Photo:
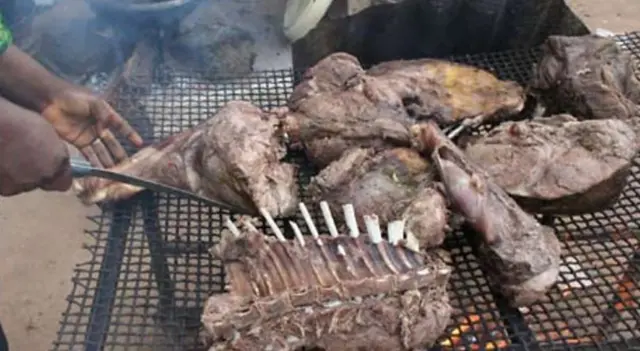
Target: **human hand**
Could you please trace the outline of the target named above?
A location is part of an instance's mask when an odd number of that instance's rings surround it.
[[[70,188],[72,180],[67,147],[49,123],[36,113],[22,108],[0,97],[0,196],[10,196],[39,188],[49,191],[64,191]]]
[[[135,146],[142,146],[142,138],[107,102],[82,88],[70,86],[69,88],[63,89],[54,95],[49,104],[42,110],[42,114],[54,127],[60,137],[77,147],[91,164],[98,167],[108,168],[113,166],[127,157],[125,150],[116,138],[111,129],[130,140]]]

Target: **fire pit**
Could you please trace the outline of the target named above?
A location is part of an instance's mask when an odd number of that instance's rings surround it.
[[[209,294],[224,291],[225,281],[220,264],[212,260],[207,250],[219,240],[224,211],[188,200],[146,192],[134,198],[103,209],[102,214],[91,218],[95,226],[87,232],[96,241],[88,247],[93,258],[77,267],[67,310],[63,317],[54,349],[164,349],[198,350],[199,319],[202,307]],[[547,300],[519,309],[510,308],[500,296],[490,288],[471,247],[460,231],[448,238],[444,246],[454,270],[450,282],[450,298],[455,311],[451,324],[437,345],[440,350],[548,349],[629,349],[640,346],[640,240],[638,233],[640,222],[640,168],[635,166],[627,190],[614,207],[591,215],[555,218],[552,223],[563,244],[563,260],[559,282],[547,295]],[[124,84],[112,101],[120,111],[125,111],[142,132],[155,139],[163,138],[196,124],[230,100],[248,100],[265,108],[284,104],[294,82],[294,73],[288,70],[258,72],[241,78],[225,77],[204,81],[195,74],[172,74],[172,80],[165,86],[150,82],[144,89]],[[492,53],[458,57],[453,60],[492,70],[503,78],[526,82],[539,55],[537,50]],[[618,42],[640,61],[640,32],[617,37]],[[314,171],[307,167],[300,174],[301,187],[307,182]]]

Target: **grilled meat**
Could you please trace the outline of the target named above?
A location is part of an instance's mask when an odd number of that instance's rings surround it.
[[[240,213],[258,214],[258,208],[266,208],[273,216],[285,216],[294,211],[298,200],[297,171],[296,166],[282,161],[287,149],[282,144],[278,129],[279,117],[274,113],[264,112],[247,102],[230,102],[209,119],[197,126],[154,145],[142,149],[125,162],[113,168],[113,170],[190,191],[202,196],[228,203],[230,208]],[[77,189],[78,195],[86,204],[127,198],[144,189],[103,179],[91,178],[80,183]]]
[[[514,306],[522,306],[538,301],[555,282],[558,277],[561,251],[559,242],[554,233],[553,229],[539,224],[532,216],[528,214],[476,165],[467,159],[463,152],[446,137],[433,122],[414,126],[412,130],[415,147],[431,156],[454,209],[466,219],[479,235],[471,235],[471,241],[475,243],[479,257],[492,284],[508,298]]]
[[[613,39],[589,35],[579,37],[557,36],[549,37],[543,46],[543,57],[535,69],[530,85],[532,91],[544,104],[549,114],[568,113],[580,118],[589,119],[599,119],[640,117],[640,109],[637,105],[640,101],[640,82],[637,77],[637,70],[631,56],[620,48]]]
[[[390,61],[376,65],[367,71],[367,75],[375,77],[378,83],[399,96],[405,108],[411,116],[421,119],[434,119],[440,126],[445,126],[471,119],[474,125],[498,120],[518,113],[523,109],[525,101],[524,89],[515,82],[501,80],[491,73],[476,67],[446,61],[429,59]]]
[[[423,248],[439,246],[444,240],[447,217],[446,201],[443,195],[435,189],[430,165],[421,155],[411,149],[401,148],[390,149],[377,153],[372,149],[355,148],[346,151],[342,157],[325,168],[310,182],[309,191],[315,201],[326,200],[334,211],[339,211],[342,205],[349,203],[354,205],[360,229],[364,229],[363,215],[375,212],[383,225],[397,218],[405,219],[407,233],[415,237]]]
[[[287,241],[270,216],[265,217],[276,237],[269,237],[258,231],[248,220],[240,221],[241,229],[228,220],[228,230],[219,245],[212,250],[213,255],[222,261],[230,284],[229,293],[211,296],[205,306],[202,319],[212,350],[294,350],[304,347],[331,350],[409,350],[433,344],[446,327],[451,313],[446,287],[451,270],[436,255],[414,251],[403,244],[403,221],[390,222],[388,229],[389,241],[383,240],[376,216],[367,216],[367,234],[359,235],[359,231],[352,226],[349,234],[336,231],[333,217],[329,213],[324,216],[329,229],[329,234],[318,234],[316,225],[308,216],[306,222],[313,236],[305,238],[296,224],[291,225],[296,235],[296,240]],[[345,212],[348,224],[356,221],[353,213]],[[302,213],[307,212],[305,205],[301,204]]]
[[[466,157],[475,164],[480,165],[489,177],[517,201],[519,205],[529,212],[551,214],[577,214],[601,211],[616,202],[624,187],[637,151],[636,136],[627,123],[612,119],[580,121],[569,115],[558,115],[526,121],[506,122],[490,131],[486,136],[475,137],[465,148]]]
[[[306,72],[303,80],[294,90],[287,105],[291,111],[284,124],[292,140],[303,144],[310,159],[315,165],[321,168],[338,159],[344,151],[353,147],[373,148],[406,147],[410,145],[409,129],[416,119],[433,119],[444,125],[455,123],[465,120],[470,124],[477,124],[493,117],[515,114],[524,107],[524,90],[513,82],[499,80],[491,74],[480,69],[450,62],[433,60],[394,61],[381,64],[365,71],[355,57],[345,53],[336,53],[327,57]]]

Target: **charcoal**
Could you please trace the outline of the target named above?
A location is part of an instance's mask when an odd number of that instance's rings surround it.
[[[524,107],[524,93],[522,88],[513,82],[500,80],[490,73],[477,68],[444,61],[424,59],[420,60],[387,62],[365,71],[356,58],[345,53],[336,53],[327,57],[306,72],[301,83],[295,87],[288,104],[291,111],[284,124],[293,142],[304,146],[309,158],[317,167],[322,168],[339,158],[345,150],[355,147],[382,149],[390,147],[410,147],[409,127],[418,120],[431,119],[442,125],[450,125],[459,123],[476,124],[517,114]]]
[[[621,195],[638,149],[636,135],[624,121],[611,119],[580,121],[569,115],[556,115],[526,121],[506,122],[493,129],[485,136],[476,137],[469,141],[464,150],[467,158],[481,167],[492,180],[514,198],[523,209],[533,213],[568,215],[601,211],[613,205]]]
[[[577,37],[555,36],[549,37],[543,46],[543,57],[534,70],[530,85],[532,92],[539,97],[547,109],[547,114],[569,113],[580,119],[608,119],[612,118],[625,119],[633,117],[640,117],[640,85],[635,64],[630,54],[622,50],[613,39],[600,37],[595,35]]]
[[[560,244],[552,228],[540,224],[531,215],[527,213],[478,166],[467,158],[462,151],[441,132],[437,125],[431,122],[414,126],[412,130],[415,147],[431,157],[455,211],[464,216],[475,232],[470,237],[476,248],[480,259],[492,285],[508,298],[512,306],[523,306],[540,300],[558,278],[561,252]]]
[[[404,244],[404,231],[401,220],[390,223],[387,232],[390,240],[383,240],[376,214],[367,217],[367,232],[361,235],[352,226],[349,233],[338,232],[332,224],[334,220],[332,214],[325,214],[325,221],[330,229],[328,234],[320,234],[310,217],[305,220],[313,236],[304,238],[297,224],[291,224],[297,238],[287,241],[270,216],[264,216],[276,236],[268,236],[257,230],[248,218],[238,220],[237,225],[227,220],[228,231],[223,234],[222,242],[212,249],[212,255],[223,262],[229,282],[229,293],[211,296],[205,305],[202,321],[213,350],[294,350],[304,347],[331,350],[408,350],[432,345],[444,330],[451,314],[446,287],[451,270],[436,254],[417,251]],[[308,213],[306,206],[301,204],[301,213]],[[356,220],[351,214],[348,222]]]
[[[244,214],[258,214],[258,208],[265,208],[274,216],[284,216],[293,212],[298,201],[297,166],[282,161],[286,153],[278,127],[280,117],[275,113],[265,112],[247,102],[231,101],[207,120],[195,127],[140,150],[129,159],[111,169],[115,171],[190,191],[204,197],[228,204],[228,208]],[[79,199],[88,204],[127,198],[144,189],[104,179],[90,178],[85,182],[76,184]]]
[[[438,247],[444,240],[447,221],[447,210],[445,198],[435,187],[430,164],[423,159],[420,154],[410,149],[402,148],[389,149],[378,153],[371,149],[354,148],[345,152],[342,158],[332,163],[313,178],[308,190],[315,202],[327,201],[333,211],[341,211],[343,204],[353,203],[360,228],[364,229],[363,215],[370,213],[376,213],[382,225],[386,225],[390,221],[402,217],[406,222],[406,231],[416,238],[422,248]]]

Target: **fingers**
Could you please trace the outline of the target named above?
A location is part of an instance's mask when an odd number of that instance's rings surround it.
[[[122,118],[105,100],[97,100],[91,107],[93,116],[97,119],[99,128],[109,129],[111,128],[117,131],[117,133],[125,137],[138,147],[142,146],[143,142],[141,137],[131,126],[127,121]]]
[[[104,144],[106,148],[110,153],[114,160],[116,164],[122,161],[127,158],[127,154],[125,150],[110,130],[105,130],[102,134],[100,138]]]
[[[46,191],[64,191],[69,190],[71,186],[73,181],[71,168],[69,162],[68,158],[64,160],[57,172],[51,177],[44,179],[41,183],[40,188]]]
[[[37,185],[32,183],[20,184],[15,182],[9,177],[4,176],[0,175],[0,196],[6,196],[4,197],[14,196],[37,188]]]
[[[113,159],[108,151],[104,145],[105,144],[99,145],[97,144],[101,141],[98,139],[91,144],[79,150],[86,159],[92,166],[100,168],[106,168],[113,167],[114,163]]]
[[[109,168],[115,165],[115,163],[111,153],[107,148],[101,139],[96,139],[91,145],[93,150],[101,164],[104,168]]]

